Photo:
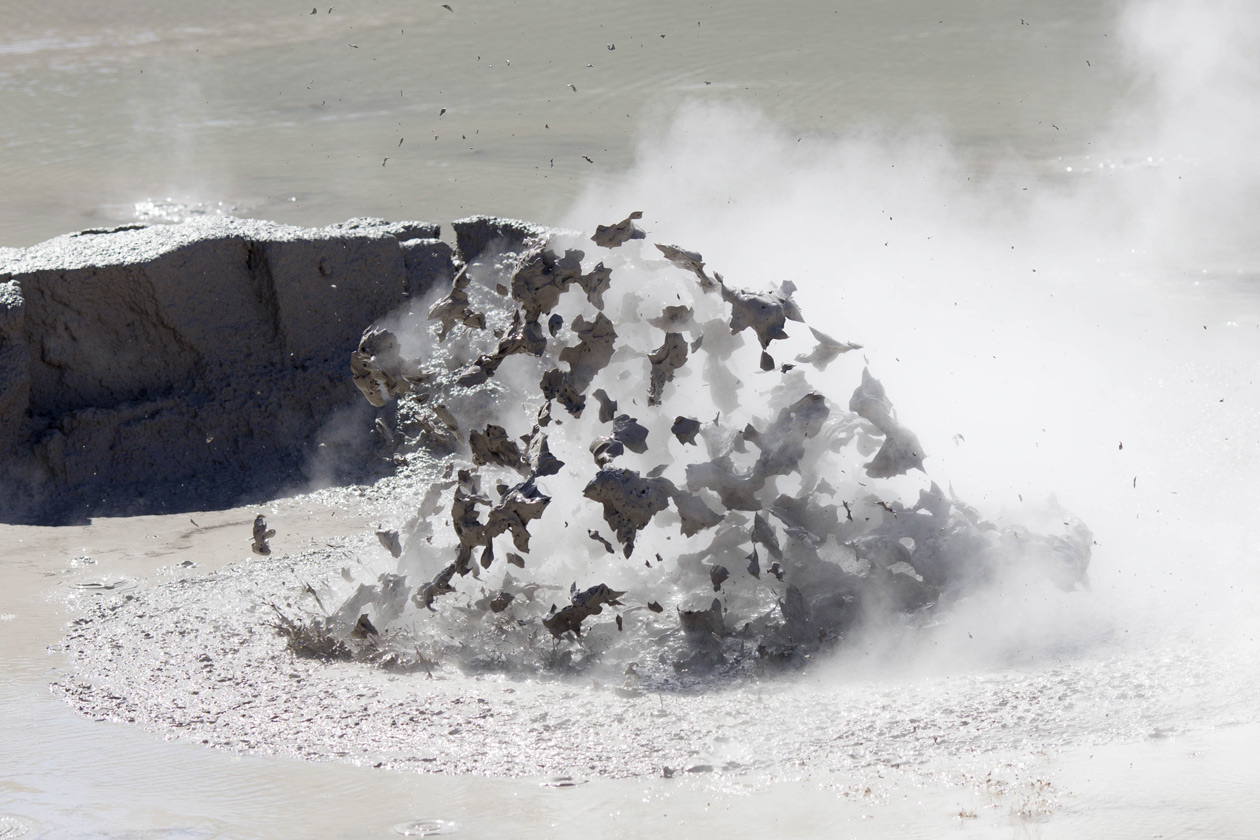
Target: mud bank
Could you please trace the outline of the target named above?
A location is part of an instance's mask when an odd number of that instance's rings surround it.
[[[52,524],[95,515],[141,514],[226,506],[262,499],[315,480],[334,481],[357,477],[371,461],[370,421],[328,425],[341,411],[369,415],[347,374],[346,362],[365,326],[449,280],[460,258],[432,223],[356,219],[320,229],[230,218],[201,218],[174,225],[133,226],[68,234],[27,249],[0,250],[0,521]],[[476,251],[503,225],[491,219],[471,218],[453,224],[460,247]]]

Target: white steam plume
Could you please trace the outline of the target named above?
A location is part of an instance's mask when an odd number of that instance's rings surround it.
[[[689,105],[643,141],[633,169],[589,190],[565,224],[581,230],[639,208],[652,237],[697,249],[736,284],[759,290],[788,279],[798,284],[801,307],[825,331],[865,345],[870,363],[929,452],[928,475],[979,505],[1019,507],[1052,493],[1096,531],[1093,604],[1117,622],[1200,623],[1211,633],[1257,592],[1256,539],[1247,532],[1260,500],[1249,471],[1260,453],[1256,425],[1260,404],[1252,370],[1260,340],[1255,298],[1239,295],[1238,278],[1256,275],[1255,224],[1260,206],[1260,64],[1260,7],[1247,3],[1154,1],[1131,4],[1122,15],[1120,32],[1137,86],[1109,123],[1098,127],[1087,166],[1051,173],[1019,160],[997,161],[987,175],[968,169],[943,136],[887,134],[864,126],[839,136],[797,136],[738,106]],[[1037,628],[1065,618],[1058,596],[1029,603],[1003,602],[1009,620]]]

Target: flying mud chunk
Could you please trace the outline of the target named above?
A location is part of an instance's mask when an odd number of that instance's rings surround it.
[[[887,398],[882,384],[871,376],[868,369],[864,369],[862,383],[855,391],[850,401],[849,409],[868,421],[885,435],[885,441],[873,459],[865,465],[866,474],[873,478],[885,478],[903,474],[912,469],[923,470],[923,452],[917,437],[895,419],[893,407]]]
[[[689,490],[707,489],[716,493],[725,507],[730,510],[753,511],[760,510],[761,502],[755,495],[764,482],[759,483],[749,474],[740,473],[736,471],[729,456],[721,456],[710,461],[690,464],[686,468],[686,483]]]
[[[535,251],[526,258],[511,280],[511,296],[523,309],[526,320],[537,321],[541,315],[549,313],[555,308],[562,293],[575,283],[579,283],[582,277],[581,260],[584,255],[580,250],[567,250],[563,257],[557,257],[551,249],[543,248]]]
[[[811,333],[818,343],[810,354],[797,356],[795,361],[811,364],[821,371],[825,371],[829,363],[842,354],[853,350],[862,349],[862,345],[839,341],[810,326]]]
[[[795,289],[795,285],[789,282],[782,284],[779,293],[755,293],[728,287],[722,280],[720,275],[715,275],[724,301],[730,304],[732,312],[730,324],[731,333],[739,333],[746,329],[753,329],[764,352],[772,341],[788,338],[785,328],[787,319],[803,323],[803,317],[790,296]]]
[[[399,558],[402,554],[402,547],[399,533],[394,530],[378,530],[375,533],[382,546],[395,558]]]
[[[710,569],[710,578],[714,592],[720,592],[722,584],[730,577],[730,572],[726,567],[719,564],[714,564]]]
[[[649,431],[629,415],[621,414],[613,420],[613,437],[631,451],[640,454],[646,453],[648,449],[647,439]]]
[[[551,499],[538,489],[531,478],[506,490],[501,499],[489,515],[486,528],[488,536],[492,538],[505,532],[509,532],[518,551],[528,553],[530,536],[528,528],[530,522],[542,516]]]
[[[481,599],[474,604],[474,607],[484,610],[487,609],[492,613],[498,614],[506,610],[511,603],[515,599],[515,595],[505,590],[502,590],[489,597]]]
[[[754,521],[751,538],[755,544],[761,544],[774,559],[782,561],[784,556],[776,533],[767,520],[762,517],[761,512],[754,515]]]
[[[489,464],[500,466],[514,470],[523,470],[524,462],[519,446],[508,435],[503,427],[488,423],[484,431],[472,430],[469,435],[469,444],[474,464],[479,466]]]
[[[267,556],[271,554],[271,549],[267,541],[276,535],[276,530],[268,528],[265,517],[259,513],[254,521],[252,535],[252,551],[257,554]]]
[[[760,575],[761,569],[760,564],[760,560],[755,544],[752,552],[748,557],[748,563],[747,570],[750,575],[755,578],[760,579]]]
[[[933,517],[934,521],[943,522],[947,520],[952,506],[950,499],[946,497],[944,493],[936,482],[932,482],[929,489],[920,491],[918,500],[912,510],[923,510]]]
[[[453,563],[443,569],[430,581],[418,587],[412,598],[413,602],[418,607],[433,611],[432,602],[439,596],[456,592],[451,582],[457,570],[457,565]]]
[[[360,640],[381,635],[371,621],[368,613],[362,613],[358,618],[351,632],[351,637]]]
[[[603,546],[607,554],[614,554],[615,550],[612,545],[612,544],[597,531],[593,529],[588,529],[588,537],[595,542]]]
[[[613,433],[607,437],[596,439],[591,445],[591,451],[595,458],[597,465],[601,467],[605,466],[615,458],[623,454],[626,449],[639,454],[647,453],[647,442],[648,430],[641,425],[633,417],[623,414],[613,419]]]
[[[568,374],[558,369],[553,369],[545,372],[540,382],[540,388],[547,401],[558,400],[572,416],[579,417],[585,406],[585,396],[575,387]]]
[[[703,257],[699,253],[685,250],[676,246],[654,243],[665,258],[678,267],[695,274],[703,291],[711,291],[718,288],[718,283],[705,273]]]
[[[463,325],[472,329],[485,329],[485,314],[472,310],[467,291],[471,278],[466,264],[454,278],[450,292],[431,307],[428,312],[428,319],[440,322],[439,340],[445,339],[448,333],[457,325]]]
[[[478,506],[489,507],[491,501],[480,493],[479,480],[461,471],[461,480],[452,500],[451,517],[451,524],[459,543],[455,569],[462,577],[471,571],[470,563],[473,549],[486,545],[491,538],[487,534],[486,524],[481,521]]]
[[[805,452],[805,441],[818,435],[830,412],[825,399],[821,394],[815,392],[807,394],[782,411],[771,426],[759,433],[758,437],[761,453],[754,467],[754,475],[759,482],[769,475],[784,475],[798,471]]]
[[[457,383],[465,387],[474,387],[482,384],[496,373],[499,366],[509,355],[524,354],[541,357],[546,350],[546,337],[541,326],[537,320],[525,320],[520,310],[515,310],[511,325],[502,338],[495,352],[483,355],[461,375]]]
[[[382,328],[370,327],[363,333],[358,348],[351,353],[350,364],[352,380],[369,403],[376,407],[383,407],[386,403],[405,395],[415,386],[424,384],[431,378],[413,361],[405,360],[401,355],[399,342],[394,334]]]
[[[645,478],[633,470],[605,466],[584,488],[583,495],[587,498],[602,504],[604,518],[623,548],[627,558],[632,555],[636,533],[646,527],[653,517],[668,506],[670,485],[667,480],[659,478]]]
[[[694,640],[722,636],[725,632],[723,609],[719,599],[714,598],[709,608],[705,610],[679,610],[678,614],[681,628],[687,638]]]
[[[543,619],[542,624],[558,639],[568,631],[580,637],[581,633],[581,623],[587,618],[601,613],[603,606],[621,606],[620,597],[626,593],[613,590],[603,583],[580,592],[576,592],[576,583],[571,590],[571,604],[559,609],[554,604],[548,616]]]
[[[584,393],[597,373],[608,365],[614,353],[617,335],[612,322],[600,311],[593,321],[587,321],[580,315],[573,321],[571,326],[580,343],[562,349],[559,354],[559,361],[569,365],[568,383],[577,393]]]
[[[446,431],[444,433],[429,424],[428,430],[437,438],[448,437],[452,436],[462,444],[463,439],[460,427],[454,415],[445,404],[440,403],[430,406],[430,411]]]
[[[674,373],[685,364],[688,356],[688,345],[680,333],[667,333],[662,346],[651,353],[648,358],[650,366],[648,401],[649,406],[660,405],[665,384],[673,379]]]
[[[689,537],[700,531],[714,527],[722,521],[723,515],[712,510],[700,496],[685,490],[671,486],[671,499],[680,518],[680,525],[682,534]]]
[[[565,463],[554,456],[550,451],[546,436],[536,424],[529,435],[524,438],[527,446],[526,455],[526,464],[530,476],[539,477],[559,474]]]
[[[672,305],[664,308],[661,315],[646,321],[651,325],[665,332],[679,332],[695,328],[693,308],[683,305]],[[698,344],[691,349],[699,349]]]
[[[591,238],[599,247],[612,248],[619,247],[627,241],[645,238],[645,233],[635,225],[634,221],[641,219],[644,214],[640,211],[634,211],[625,219],[612,225],[598,225],[595,233]]]
[[[671,432],[683,445],[696,445],[695,437],[700,431],[701,425],[697,420],[677,415],[671,427]]]
[[[577,281],[579,285],[586,294],[589,302],[599,310],[604,310],[604,295],[611,287],[611,271],[601,261],[589,272],[580,276]]]
[[[610,398],[602,388],[595,390],[592,394],[600,405],[598,418],[601,423],[608,423],[612,421],[616,414],[618,407],[617,401]]]

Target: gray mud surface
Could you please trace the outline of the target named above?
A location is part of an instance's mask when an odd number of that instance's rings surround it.
[[[518,777],[626,777],[708,772],[754,782],[818,772],[863,775],[893,767],[954,783],[965,783],[969,759],[1011,751],[1042,754],[1064,747],[1164,737],[1182,732],[1187,720],[1204,727],[1238,725],[1237,710],[1260,698],[1260,689],[1244,654],[1177,639],[1140,651],[1091,630],[1092,636],[1027,659],[959,673],[900,674],[886,661],[876,678],[861,654],[821,663],[806,676],[724,681],[677,690],[643,691],[585,677],[478,675],[440,666],[403,673],[359,662],[333,662],[294,656],[273,629],[273,608],[299,596],[307,582],[337,574],[360,553],[382,550],[370,533],[297,554],[248,559],[216,573],[77,595],[84,609],[63,642],[74,668],[53,687],[81,713],[94,719],[135,724],[163,736],[230,750],[414,771]],[[941,633],[982,632],[976,624]],[[923,646],[949,640],[921,638]]]

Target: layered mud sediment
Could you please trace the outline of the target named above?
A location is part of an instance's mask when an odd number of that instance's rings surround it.
[[[367,325],[452,277],[455,256],[435,224],[357,219],[323,228],[301,228],[262,221],[211,217],[170,225],[137,225],[69,234],[26,249],[0,249],[0,520],[11,522],[56,522],[97,514],[135,514],[224,506],[263,498],[317,477],[336,481],[338,469],[362,474],[363,452],[339,459],[335,449],[371,446],[370,438],[326,428],[339,411],[355,411],[370,419],[346,373],[346,358]],[[472,246],[494,224],[468,220],[464,237]]]

